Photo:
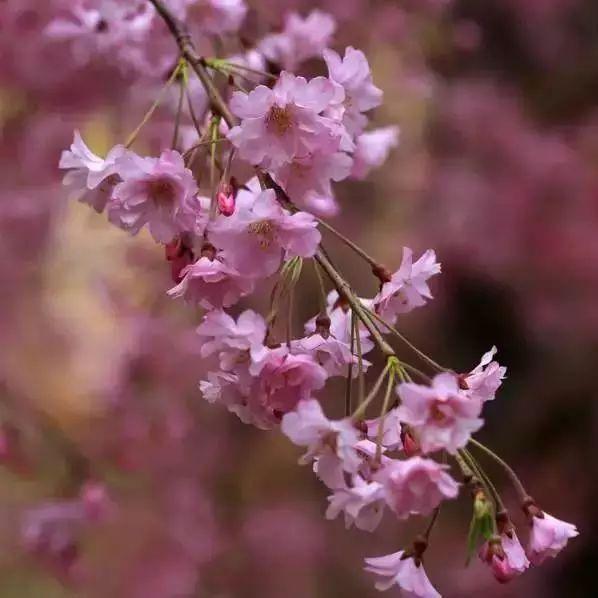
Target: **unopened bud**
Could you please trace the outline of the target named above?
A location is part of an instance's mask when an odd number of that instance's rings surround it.
[[[235,194],[232,186],[227,184],[223,184],[218,192],[216,197],[218,209],[221,214],[227,217],[233,216],[236,205]]]

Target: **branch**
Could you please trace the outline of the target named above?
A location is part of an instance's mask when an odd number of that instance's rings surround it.
[[[150,1],[171,32],[179,47],[181,54],[190,65],[199,78],[207,93],[210,103],[213,112],[222,117],[229,127],[234,127],[237,121],[235,117],[230,111],[213,81],[206,68],[205,61],[202,57],[197,54],[186,25],[178,19],[174,15],[161,0],[150,0]]]

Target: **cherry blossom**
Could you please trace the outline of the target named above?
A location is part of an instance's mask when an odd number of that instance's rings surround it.
[[[197,197],[197,186],[192,174],[185,166],[182,156],[175,150],[166,150],[157,158],[133,156],[121,165],[120,172],[123,181],[116,186],[108,206],[108,216],[111,222],[132,234],[136,234],[146,225],[157,242],[168,243],[178,234],[188,232],[200,234],[205,225],[205,201]]]
[[[365,126],[368,119],[362,114],[380,105],[382,101],[382,91],[373,84],[370,67],[366,58],[362,51],[348,46],[342,59],[335,51],[328,49],[324,50],[323,56],[328,68],[330,79],[335,82],[340,92],[334,101],[340,108],[340,115],[344,124],[349,132],[354,135],[359,134]]]
[[[527,550],[527,556],[534,565],[539,565],[548,557],[556,557],[560,551],[564,549],[567,544],[569,539],[578,536],[578,531],[575,525],[560,520],[544,512],[540,512],[532,517],[532,527]]]
[[[304,18],[296,13],[289,13],[286,17],[283,32],[268,35],[262,39],[259,45],[259,49],[268,60],[278,65],[283,69],[293,71],[303,62],[311,58],[318,58],[328,46],[336,28],[336,23],[332,16],[319,10],[314,10]]]
[[[398,314],[407,313],[426,304],[427,300],[433,298],[427,281],[433,276],[441,272],[441,266],[436,261],[436,253],[432,250],[428,250],[413,264],[413,253],[411,249],[404,247],[402,261],[399,269],[385,280],[378,295],[373,299],[377,312],[386,320],[391,323],[395,321]]]
[[[422,451],[426,454],[443,448],[452,454],[467,444],[471,434],[482,426],[483,420],[479,418],[481,410],[481,402],[467,396],[460,390],[456,376],[450,373],[441,373],[434,377],[430,387],[413,383],[400,383],[397,388],[397,393],[401,400],[398,410],[399,419],[410,426],[415,433]]]
[[[411,598],[440,598],[440,594],[435,589],[430,582],[421,563],[402,551],[379,557],[365,559],[366,565],[365,570],[375,574],[379,579],[375,585],[376,589],[383,591],[390,589],[393,585],[398,585],[401,590],[403,596]]]
[[[272,89],[262,85],[258,86],[248,94],[235,91],[230,103],[233,113],[242,119],[240,126],[233,127],[228,134],[229,140],[237,147],[240,157],[255,165],[259,165],[269,168],[275,168],[316,151],[332,152],[340,147],[341,136],[335,123],[320,115],[329,105],[337,93],[332,82],[324,77],[317,77],[308,81],[304,78],[295,76],[285,71],[281,75]]]
[[[326,519],[335,519],[342,512],[344,516],[345,525],[347,529],[354,525],[361,530],[372,532],[378,527],[384,514],[385,504],[383,494],[383,486],[378,482],[368,482],[358,475],[354,475],[350,486],[339,487],[334,490],[333,494],[328,497],[329,505],[326,511]]]
[[[391,150],[397,146],[399,141],[399,129],[395,126],[389,126],[362,133],[356,137],[355,148],[353,155],[353,165],[351,175],[357,179],[363,179],[368,175],[370,171],[381,166],[386,160]]]
[[[229,307],[237,302],[241,297],[250,293],[254,287],[254,280],[241,276],[237,269],[228,264],[221,255],[204,255],[195,262],[183,268],[180,274],[182,278],[179,284],[168,291],[169,296],[176,298],[182,297],[191,302],[197,303],[207,309],[215,309],[225,307]]]
[[[485,543],[480,550],[480,558],[489,565],[496,579],[501,583],[505,583],[524,572],[529,566],[529,562],[525,554],[525,552],[514,531],[510,531],[502,534],[494,540],[491,540]]]
[[[125,159],[128,153],[124,146],[118,145],[111,149],[104,160],[92,152],[84,142],[79,132],[75,130],[73,142],[69,149],[62,152],[58,167],[67,171],[63,179],[63,183],[69,190],[69,194],[71,198],[88,204],[99,213],[103,211],[111,195],[115,185],[121,180],[119,172],[121,162]]]
[[[380,426],[383,426],[383,432],[381,438],[381,445],[390,450],[399,450],[402,448],[401,431],[401,423],[399,417],[399,413],[397,408],[393,408],[384,415],[370,420],[366,420],[367,430],[367,435],[370,440],[377,441],[380,433]]]
[[[404,519],[413,514],[429,515],[439,504],[442,500],[455,498],[458,493],[458,485],[446,471],[447,467],[430,460],[419,457],[413,457],[406,460],[393,460],[382,468],[375,474],[374,479],[383,484],[385,500],[390,508],[399,518]]]
[[[461,384],[464,388],[469,396],[483,402],[487,400],[493,400],[497,391],[505,377],[506,371],[506,367],[499,365],[493,358],[497,351],[496,347],[492,347],[492,349],[483,355],[479,364],[469,373],[460,377]]]
[[[294,256],[309,257],[314,254],[321,238],[314,217],[306,212],[296,212],[292,214],[279,205],[274,190],[268,189],[254,196],[250,193],[238,193],[236,213],[229,217],[220,216],[209,228],[209,237],[213,243],[224,251],[230,263],[246,276],[259,277],[269,276],[277,269],[284,255],[288,258]]]

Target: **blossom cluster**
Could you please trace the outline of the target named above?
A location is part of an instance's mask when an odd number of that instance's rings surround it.
[[[429,281],[442,270],[433,249],[418,258],[405,246],[400,265],[393,273],[353,246],[369,264],[380,287],[373,297],[359,299],[328,258],[322,244],[321,219],[339,211],[332,183],[365,176],[382,163],[397,141],[396,127],[368,130],[368,113],[382,103],[382,91],[374,85],[366,54],[350,46],[341,55],[329,47],[335,27],[333,18],[316,10],[305,18],[290,14],[281,32],[268,35],[242,56],[193,61],[183,51],[169,81],[179,84],[181,97],[175,116],[173,142],[157,155],[142,156],[132,149],[136,134],[101,157],[92,152],[78,132],[59,161],[70,197],[89,205],[117,227],[135,236],[144,230],[164,248],[175,285],[167,293],[203,309],[196,332],[207,374],[198,384],[203,397],[261,429],[276,429],[306,451],[299,461],[310,466],[329,491],[326,519],[342,516],[346,526],[373,533],[386,515],[401,520],[414,516],[433,516],[425,533],[393,554],[366,559],[366,570],[376,575],[380,591],[398,585],[406,596],[438,597],[421,564],[442,501],[458,497],[460,485],[449,462],[456,464],[474,497],[474,529],[479,529],[480,555],[499,581],[507,581],[550,556],[555,556],[577,532],[576,528],[545,513],[527,495],[520,497],[532,531],[525,551],[512,524],[468,449],[483,424],[483,404],[494,399],[507,370],[495,360],[493,347],[470,372],[458,373],[423,356],[431,375],[400,359],[385,339],[403,336],[396,329],[405,315],[433,299]],[[155,7],[167,12],[181,32],[176,39],[181,45],[196,26],[205,37],[237,32],[247,12],[243,1],[161,2],[76,4],[51,22],[46,34],[72,43],[72,50],[83,63],[100,54],[133,68],[146,68],[154,29],[164,29]],[[312,261],[319,278],[325,273],[335,287],[327,294],[322,280],[319,312],[305,323],[300,337],[293,332],[293,298],[307,261]],[[327,381],[344,377],[348,391],[344,418],[328,418]],[[272,281],[270,312],[266,316],[236,305]],[[308,78],[294,73],[305,60],[320,58],[328,75]],[[220,92],[209,70],[227,75],[227,91]],[[378,371],[377,379],[366,397],[364,372]],[[181,142],[181,121],[192,131],[192,142]],[[280,332],[283,305],[287,307],[286,335]],[[377,416],[370,417],[379,395],[384,397]],[[361,389],[355,406],[350,399],[355,386]],[[185,93],[190,103],[186,115],[182,109]],[[81,509],[77,502],[74,518],[79,522]]]

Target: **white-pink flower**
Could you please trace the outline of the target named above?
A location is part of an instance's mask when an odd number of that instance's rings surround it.
[[[288,347],[282,346],[275,349],[265,347],[253,350],[251,354],[252,359],[249,370],[254,379],[251,389],[248,390],[250,403],[258,411],[264,410],[271,414],[274,422],[281,419],[283,415],[293,410],[299,401],[310,398],[313,391],[323,388],[328,376],[327,372],[309,355],[290,353]]]
[[[351,175],[357,179],[363,179],[369,174],[372,169],[379,168],[386,160],[391,150],[398,145],[399,135],[399,129],[395,126],[390,126],[362,133],[356,137],[355,148],[353,155],[354,160]]]
[[[345,525],[347,529],[354,525],[361,530],[372,532],[377,528],[383,516],[385,506],[382,483],[374,482],[368,482],[358,475],[353,475],[351,481],[351,485],[337,487],[328,498],[329,504],[325,515],[328,520],[335,519],[342,511],[344,515]]]
[[[457,377],[450,373],[446,372],[434,376],[430,387],[413,383],[400,383],[397,388],[397,393],[401,400],[397,415],[401,421],[409,425],[417,437],[421,449],[425,454],[442,448],[453,454],[467,444],[472,433],[478,430],[483,424],[483,420],[479,418],[482,406],[481,402],[466,395],[459,388]]]
[[[283,71],[273,89],[260,85],[249,93],[235,92],[230,103],[231,111],[241,119],[241,124],[231,129],[228,134],[228,138],[238,150],[240,157],[252,164],[270,168],[276,168],[299,157],[304,157],[317,150],[327,153],[337,151],[341,140],[340,131],[335,123],[320,115],[330,104],[336,93],[333,83],[324,77],[317,77],[308,81],[302,77],[298,77]]]
[[[402,261],[399,269],[383,284],[381,289],[374,299],[376,310],[380,315],[390,323],[395,322],[397,314],[407,313],[426,304],[427,300],[432,299],[431,291],[428,285],[428,279],[441,272],[441,266],[436,260],[436,254],[432,249],[428,250],[413,264],[413,253],[411,249],[404,247]]]
[[[506,367],[499,365],[493,358],[497,351],[496,347],[492,347],[490,351],[486,352],[482,357],[480,363],[468,374],[461,376],[461,384],[469,396],[483,402],[489,400],[493,400],[497,391],[505,377],[506,371]]]
[[[260,43],[258,48],[268,60],[278,65],[283,69],[289,71],[295,71],[301,63],[311,58],[318,58],[328,46],[336,28],[335,19],[330,15],[318,10],[314,10],[304,18],[296,13],[291,13],[286,16],[283,32],[267,35]]]
[[[197,26],[202,33],[215,34],[232,33],[238,31],[247,13],[248,8],[244,0],[184,0],[187,5],[187,11],[186,18],[187,22]]]
[[[287,163],[272,171],[275,180],[286,192],[293,202],[305,203],[306,197],[311,193],[326,197],[332,196],[331,180],[337,182],[347,178],[350,174],[353,160],[349,155],[343,152],[328,153],[320,151],[316,151],[303,156],[298,156],[291,162]]]
[[[439,505],[442,500],[455,498],[459,490],[458,483],[445,471],[449,468],[432,460],[415,456],[406,460],[391,460],[374,475],[374,479],[383,484],[386,503],[395,514],[401,519],[405,519],[414,514],[428,515]]]
[[[310,257],[315,253],[321,237],[317,227],[317,222],[312,215],[305,212],[297,212],[292,214],[280,205],[273,190],[267,189],[256,196],[248,192],[238,193],[235,213],[229,217],[219,216],[209,227],[209,237],[213,243],[224,251],[230,263],[247,277],[263,277],[271,275],[279,266],[284,255],[291,257],[297,256]]]
[[[529,566],[529,561],[521,544],[514,531],[510,531],[501,534],[495,541],[489,541],[484,544],[480,550],[480,558],[489,565],[496,579],[501,583],[505,583],[524,572]]]
[[[341,117],[343,123],[351,135],[358,135],[365,127],[368,119],[362,114],[380,105],[382,101],[382,91],[373,84],[370,66],[363,52],[350,46],[345,49],[344,57],[329,49],[324,50],[323,56],[328,68],[330,78],[344,93],[339,93],[336,103],[338,108],[333,109],[335,114]]]
[[[137,234],[146,225],[155,240],[162,243],[168,243],[176,236],[184,232],[202,234],[207,218],[206,201],[197,197],[197,186],[192,173],[186,168],[182,155],[174,150],[165,150],[159,158],[131,156],[121,165],[120,172],[123,181],[116,186],[108,206],[108,215],[111,222],[133,234]]]
[[[346,376],[348,372],[348,364],[356,362],[356,358],[351,352],[349,345],[337,339],[329,333],[325,336],[316,332],[299,340],[292,341],[291,345],[294,351],[300,352],[312,355],[317,362],[328,372],[329,376]],[[365,369],[370,365],[368,361],[363,363]]]
[[[402,592],[402,596],[410,598],[442,598],[432,585],[427,576],[420,560],[406,555],[403,550],[398,552],[379,557],[365,559],[366,565],[365,570],[374,574],[379,578],[375,585],[376,589],[383,591],[390,589],[394,585],[398,585]]]
[[[367,432],[367,437],[373,441],[377,441],[380,433],[380,426],[383,426],[381,441],[382,446],[390,450],[399,450],[402,448],[401,431],[401,423],[399,417],[398,408],[394,408],[389,411],[384,416],[366,420]]]
[[[63,179],[63,183],[69,190],[69,196],[74,199],[90,205],[99,213],[103,211],[111,195],[115,185],[120,181],[119,166],[128,153],[124,146],[118,145],[112,148],[108,153],[105,159],[94,154],[84,142],[79,132],[75,130],[73,142],[68,150],[62,152],[58,167],[67,171]]]
[[[576,526],[558,519],[544,512],[540,512],[532,517],[532,528],[527,549],[527,554],[531,562],[535,565],[541,564],[548,557],[556,557],[560,551],[564,549],[567,544],[569,539],[578,536],[578,531]]]
[[[185,267],[181,272],[182,279],[180,283],[168,291],[169,296],[177,298],[183,297],[187,301],[199,304],[206,309],[218,309],[224,307],[229,307],[234,304],[242,297],[252,292],[254,287],[254,281],[239,274],[238,270],[231,266],[220,256],[209,257],[203,255],[195,262]]]
[[[314,458],[326,455],[334,459],[341,470],[354,473],[362,462],[353,446],[359,441],[359,435],[350,418],[339,420],[329,420],[323,412],[319,401],[312,399],[305,399],[298,402],[294,410],[284,415],[281,424],[281,430],[294,444],[307,447],[307,451],[301,458],[299,462],[305,464],[311,462]]]
[[[219,352],[220,368],[227,371],[232,370],[242,358],[244,363],[249,361],[249,353],[252,348],[262,346],[266,333],[266,323],[261,315],[251,310],[247,310],[241,313],[236,320],[231,316],[222,310],[212,310],[206,314],[196,331],[202,342],[200,352],[203,358]]]

